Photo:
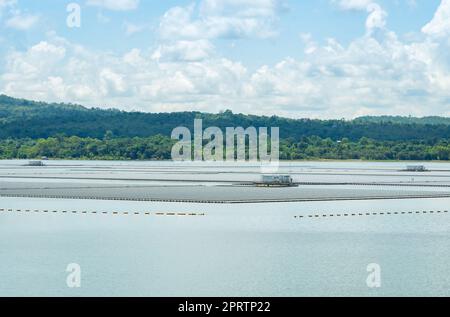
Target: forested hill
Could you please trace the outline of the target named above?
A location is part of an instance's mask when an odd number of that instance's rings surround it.
[[[427,118],[389,117],[365,117],[350,121],[342,120],[317,120],[301,119],[297,120],[277,117],[271,117],[237,114],[227,111],[217,114],[193,112],[167,113],[154,113],[126,112],[113,109],[107,110],[95,108],[86,108],[78,105],[68,104],[52,104],[12,98],[4,95],[0,95],[0,139],[43,138],[60,135],[97,138],[102,139],[109,130],[116,137],[147,137],[157,135],[170,136],[172,130],[178,126],[185,126],[192,129],[194,118],[202,118],[205,126],[217,126],[221,128],[242,126],[269,127],[280,127],[280,138],[298,141],[307,136],[317,136],[324,139],[340,140],[346,138],[352,141],[357,141],[364,137],[375,140],[386,141],[409,141],[418,140],[435,142],[442,139],[450,139],[450,118],[431,117]]]
[[[357,123],[385,123],[408,124],[412,124],[445,125],[450,125],[450,118],[446,117],[431,116],[427,117],[419,118],[415,117],[393,116],[367,116],[365,117],[361,117],[354,120]]]

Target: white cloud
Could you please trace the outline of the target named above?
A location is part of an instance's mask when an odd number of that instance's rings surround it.
[[[212,16],[235,16],[243,18],[251,18],[272,17],[286,6],[283,1],[277,0],[203,0],[200,5],[200,15],[205,17]]]
[[[87,5],[102,7],[106,9],[117,11],[121,11],[136,10],[139,5],[140,0],[87,0]]]
[[[65,55],[66,51],[64,47],[60,47],[47,43],[49,42],[42,41],[36,45],[32,46],[29,52],[34,55],[35,54],[41,57],[47,56],[47,57],[51,56],[52,59],[56,58],[57,59],[63,58]]]
[[[123,76],[116,72],[108,68],[106,68],[101,70],[99,75],[100,85],[100,91],[103,96],[109,96],[109,97],[118,95],[123,94],[128,90],[127,85]]]
[[[17,4],[17,0],[0,0],[0,10],[7,7],[11,7]]]
[[[127,22],[124,23],[125,34],[128,36],[141,32],[145,29],[145,26]]]
[[[161,56],[171,57],[158,59],[154,52],[134,49],[123,55],[114,55],[110,53],[92,52],[59,38],[52,37],[33,46],[25,52],[13,52],[8,55],[5,72],[0,79],[0,91],[16,96],[51,101],[68,101],[100,106],[147,111],[170,111],[193,110],[216,112],[228,107],[238,112],[262,114],[274,114],[297,117],[331,117],[336,118],[372,114],[450,115],[447,104],[450,99],[450,64],[448,45],[428,39],[404,44],[393,32],[385,31],[375,37],[366,35],[344,46],[332,38],[324,45],[316,44],[310,35],[303,35],[305,41],[314,42],[314,50],[300,60],[287,58],[273,65],[265,65],[252,72],[241,64],[221,57],[216,54],[204,54],[196,48],[208,44],[186,42],[183,48],[161,47]],[[186,56],[176,55],[184,51]],[[178,45],[184,42],[176,42],[172,45]]]
[[[449,68],[442,65],[435,57],[442,48],[431,42],[406,44],[399,41],[394,33],[386,32],[382,41],[369,36],[355,40],[347,47],[342,46],[334,40],[330,40],[326,45],[316,48],[313,54],[307,55],[303,60],[287,59],[272,67],[263,67],[253,74],[248,85],[248,98],[254,98],[254,105],[259,100],[265,100],[261,103],[268,113],[272,105],[277,105],[277,112],[289,115],[301,114],[316,117],[350,117],[369,114],[402,114],[427,115],[431,113],[450,114],[445,102],[450,96],[449,86],[450,82]]]
[[[164,61],[172,60],[198,61],[214,56],[214,46],[213,41],[217,39],[266,38],[274,36],[277,32],[276,25],[280,11],[284,9],[284,2],[280,0],[202,0],[198,5],[192,4],[185,7],[173,7],[166,12],[161,19],[158,32],[161,42],[154,53],[154,58]]]
[[[385,28],[388,14],[379,4],[371,0],[332,0],[332,3],[336,4],[340,9],[345,10],[351,10],[364,11],[368,12],[368,16],[366,20],[366,30],[370,33],[377,29]]]
[[[205,111],[210,110],[212,98],[217,100],[223,96],[234,96],[245,73],[245,69],[238,63],[219,58],[206,60],[201,62],[193,61],[188,62],[184,61],[164,63],[151,58],[151,53],[135,49],[121,56],[104,53],[94,53],[60,38],[52,37],[31,47],[25,52],[11,52],[7,57],[5,71],[0,77],[0,91],[14,96],[51,101],[70,101],[102,106],[128,106],[134,109],[148,111],[179,110],[188,106]],[[221,109],[221,102],[215,105],[217,111]]]
[[[28,30],[34,26],[39,20],[39,16],[38,15],[28,14],[17,13],[13,15],[13,16],[6,20],[5,24],[7,27],[19,30]]]
[[[100,10],[97,14],[97,21],[100,23],[105,24],[110,22],[111,20],[108,16],[104,15]]]
[[[388,15],[386,11],[381,8],[381,6],[375,3],[372,3],[367,6],[367,10],[369,13],[369,15],[366,21],[366,27],[369,32],[375,30],[373,29],[377,29],[384,28],[386,25],[386,20]]]
[[[275,27],[275,23],[277,19],[277,14],[282,6],[280,1],[276,0],[245,0],[241,1],[233,0],[203,0],[198,7],[193,4],[186,7],[175,7],[167,11],[161,19],[160,28],[160,34],[162,38],[173,40],[177,38],[184,39],[196,39],[237,38],[253,37],[266,38],[276,34]]]
[[[304,53],[307,54],[313,54],[317,49],[317,43],[312,39],[312,35],[309,33],[303,33],[305,34],[301,34],[300,37],[303,42],[305,46]]]
[[[148,111],[171,111],[194,110],[214,112],[228,108],[238,112],[299,117],[319,117],[334,118],[384,114],[441,115],[450,115],[448,104],[450,100],[450,44],[426,33],[422,36],[404,41],[386,27],[386,13],[379,5],[372,3],[362,10],[368,11],[367,31],[365,35],[344,45],[332,38],[322,45],[309,34],[300,35],[305,44],[305,54],[301,59],[285,58],[273,65],[264,65],[251,72],[241,63],[224,58],[214,49],[213,40],[224,33],[215,31],[211,36],[211,30],[202,30],[197,24],[204,25],[205,16],[216,16],[210,12],[222,14],[228,10],[218,1],[209,1],[200,9],[192,7],[171,9],[161,21],[169,22],[164,31],[187,22],[184,28],[178,28],[179,34],[176,38],[162,36],[152,50],[133,49],[122,55],[105,52],[93,52],[53,35],[24,51],[12,51],[7,55],[4,71],[0,76],[0,91],[14,96],[51,101],[77,102],[89,105]],[[263,6],[240,11],[240,16],[271,16],[271,6]],[[240,5],[243,1],[230,1],[228,5]]]
[[[371,0],[333,0],[333,2],[337,4],[341,9],[346,10],[366,10],[369,5],[374,1]]]
[[[422,28],[422,32],[428,35],[436,36],[440,37],[441,36],[445,36],[450,34],[450,0],[442,0],[442,1],[434,16],[432,20]]]
[[[161,44],[155,51],[152,56],[153,59],[160,61],[199,61],[204,60],[208,58],[213,55],[214,49],[213,45],[209,41],[205,40],[197,40],[195,41],[178,41],[174,43],[168,44]]]
[[[66,51],[65,47],[53,45],[43,41],[28,49],[26,52],[13,52],[8,56],[6,66],[8,70],[3,76],[4,79],[13,81],[20,80],[20,76],[23,76],[23,78],[32,80],[46,75],[50,76],[54,76],[54,68],[60,65],[59,62],[63,60],[66,55]]]
[[[40,17],[38,14],[33,14],[26,12],[22,12],[18,7],[18,0],[0,0],[0,18],[6,17],[4,23],[6,27],[18,30],[25,31],[31,29],[39,21]]]

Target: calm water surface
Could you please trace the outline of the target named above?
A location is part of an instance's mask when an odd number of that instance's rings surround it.
[[[287,296],[407,296],[450,296],[450,213],[400,214],[415,211],[444,211],[450,209],[450,199],[297,203],[224,205],[97,201],[0,198],[0,207],[7,210],[0,213],[0,296]],[[66,268],[69,263],[78,263],[82,270],[82,288],[71,289],[66,286]],[[367,266],[370,262],[381,265],[382,288],[371,289],[366,286]],[[144,215],[145,211],[152,212],[194,212],[206,215],[193,217]],[[377,216],[322,217],[329,214],[377,212]],[[62,214],[62,210],[106,211],[110,214]],[[16,209],[59,210],[56,214],[15,212]],[[112,215],[111,211],[122,212],[140,212],[140,215]],[[387,212],[400,212],[398,215],[378,215]],[[307,215],[320,215],[311,219]]]

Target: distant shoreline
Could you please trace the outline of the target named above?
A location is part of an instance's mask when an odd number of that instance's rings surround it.
[[[450,160],[371,160],[345,159],[341,160],[337,159],[308,159],[306,160],[279,160],[280,163],[315,163],[319,162],[340,163],[402,163],[408,164],[421,163],[444,163],[442,164],[450,163]],[[145,160],[121,159],[89,158],[51,158],[47,160],[43,160],[39,158],[25,159],[11,158],[13,159],[0,159],[0,162],[5,161],[21,161],[25,162],[34,161],[42,161],[45,165],[45,162],[70,161],[78,161],[82,162],[86,161],[101,162],[166,162],[175,162],[175,161],[163,159],[159,160]],[[201,162],[195,161],[184,161],[182,162],[176,161],[176,163],[230,163],[228,164],[237,163],[261,163],[259,162],[226,162],[228,161],[220,162],[215,162],[205,161]]]

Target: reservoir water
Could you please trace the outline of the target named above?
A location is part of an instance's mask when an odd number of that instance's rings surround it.
[[[61,199],[0,196],[0,296],[450,296],[450,198],[330,201],[229,204],[184,203],[149,201],[121,201],[82,199]],[[23,162],[12,161],[0,163],[0,187],[7,188],[17,181],[35,183],[51,174],[64,178],[45,180],[57,184],[61,182],[79,182],[78,177],[91,184],[143,184],[148,180],[160,184],[163,177],[188,179],[197,187],[195,177],[219,182],[239,179],[244,181],[258,174],[251,168],[217,170],[200,167],[172,168],[166,163],[50,162],[52,169],[29,169],[22,166]],[[306,163],[286,164],[285,169],[295,177],[334,182],[341,172],[350,180],[376,182],[377,189],[384,182],[417,185],[415,190],[447,192],[445,184],[450,183],[450,164],[426,164],[432,170],[428,174],[408,175],[398,173],[403,163]],[[67,275],[66,268],[73,262],[81,267],[81,288],[69,288],[66,283]],[[380,266],[380,287],[370,288],[366,281],[370,273],[366,270],[371,262]],[[205,190],[216,183],[204,183]],[[114,181],[106,179],[113,174]]]

